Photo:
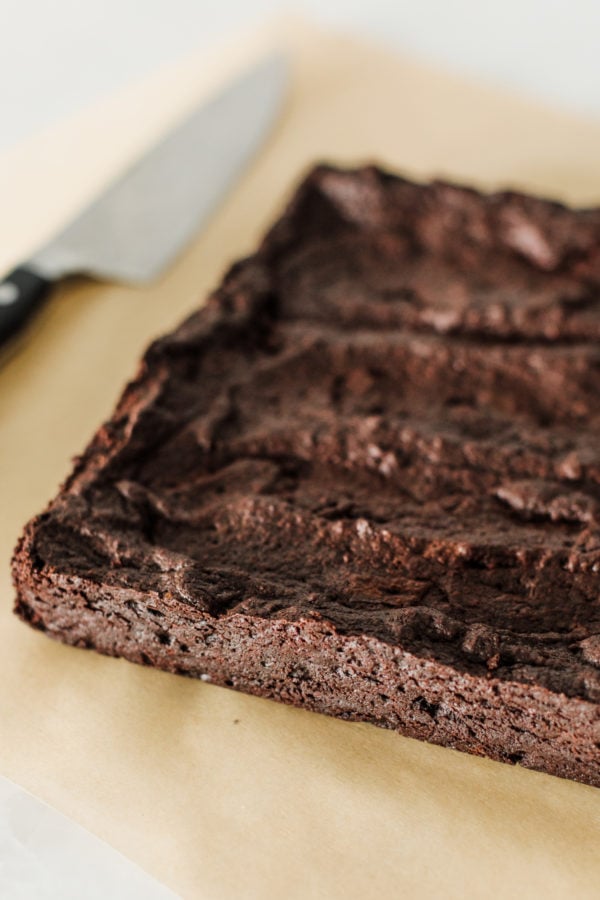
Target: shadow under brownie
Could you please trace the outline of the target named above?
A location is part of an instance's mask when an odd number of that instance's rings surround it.
[[[207,304],[173,333],[152,344],[111,420],[100,429],[56,499],[28,526],[14,556],[17,613],[59,640],[345,718],[369,721],[415,737],[600,786],[600,211],[578,211],[515,193],[484,195],[448,184],[417,185],[373,168],[345,172],[322,166],[311,172],[256,254],[234,266]]]

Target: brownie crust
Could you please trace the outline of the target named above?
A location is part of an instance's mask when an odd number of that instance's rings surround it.
[[[17,614],[61,641],[348,719],[368,721],[425,740],[600,786],[600,214],[509,192],[487,195],[441,182],[419,185],[370,167],[349,172],[321,166],[308,176],[255,255],[235,265],[204,307],[150,348],[110,421],[101,427],[49,509],[28,525],[14,555]]]

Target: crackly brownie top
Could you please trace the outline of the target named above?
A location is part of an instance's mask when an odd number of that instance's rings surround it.
[[[444,183],[416,184],[371,168],[347,172],[321,166],[311,173],[255,255],[233,267],[207,304],[172,334],[153,344],[111,421],[102,427],[59,496],[35,527],[35,560],[49,571],[96,583],[109,591],[137,590],[189,611],[295,620],[320,616],[346,635],[365,634],[467,672],[534,684],[600,702],[600,210],[577,210],[515,193],[484,194]]]

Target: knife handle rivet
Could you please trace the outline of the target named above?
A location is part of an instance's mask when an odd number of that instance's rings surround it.
[[[8,281],[0,284],[0,306],[8,306],[15,302],[19,296],[19,288],[14,282]]]

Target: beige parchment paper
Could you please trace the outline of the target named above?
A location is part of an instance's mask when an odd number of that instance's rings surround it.
[[[80,282],[61,287],[20,348],[0,370],[0,771],[92,830],[186,898],[269,900],[276,898],[582,898],[600,897],[600,790],[421,744],[369,726],[344,723],[56,644],[12,618],[9,556],[22,524],[48,500],[97,425],[107,416],[147,341],[177,323],[215,285],[230,260],[250,251],[306,167],[319,158],[346,163],[374,160],[416,176],[446,175],[485,187],[520,186],[580,204],[600,203],[600,125],[579,120],[398,58],[383,50],[293,24],[168,69],[12,151],[0,160],[0,268],[15,262],[70,214],[156,134],[223,79],[277,39],[291,48],[293,79],[285,112],[267,145],[203,233],[159,284],[143,291]]]

